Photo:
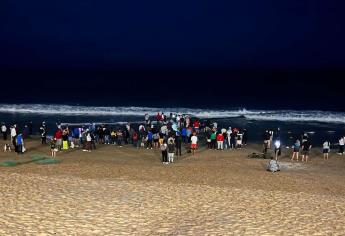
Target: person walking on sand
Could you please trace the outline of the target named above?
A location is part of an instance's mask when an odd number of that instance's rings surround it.
[[[328,160],[329,158],[330,147],[330,143],[327,139],[323,144],[323,156],[324,160]]]
[[[310,150],[312,146],[308,138],[307,140],[305,140],[302,144],[302,161],[303,163],[305,159],[306,164],[308,162],[309,154]]]
[[[343,155],[344,151],[344,147],[345,141],[344,137],[341,137],[339,140],[339,150],[338,154],[341,155]]]
[[[292,156],[291,161],[293,161],[296,155],[296,160],[298,163],[299,158],[300,142],[299,138],[298,140],[297,138],[296,140],[293,147],[293,152]]]
[[[196,133],[193,133],[192,137],[191,138],[191,150],[193,157],[195,154],[195,152],[197,148],[198,138],[196,135]]]

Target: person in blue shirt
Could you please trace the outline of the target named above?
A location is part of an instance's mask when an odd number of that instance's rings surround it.
[[[153,136],[153,132],[152,134],[151,130],[149,130],[147,136],[147,149],[150,149],[148,148],[152,149]]]
[[[17,153],[18,154],[22,154],[23,152],[23,140],[22,135],[20,132],[16,137],[16,145],[15,149]]]

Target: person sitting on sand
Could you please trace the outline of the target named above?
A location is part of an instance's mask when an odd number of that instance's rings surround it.
[[[329,158],[330,147],[330,143],[327,139],[323,144],[323,154],[324,160],[328,160]]]
[[[280,167],[278,161],[273,158],[273,156],[272,156],[270,161],[269,162],[267,166],[267,171],[274,172],[280,171]]]
[[[195,155],[195,152],[197,148],[198,138],[196,135],[196,133],[193,133],[192,137],[191,138],[191,149],[192,155]]]
[[[302,144],[302,161],[303,163],[305,159],[305,162],[308,162],[309,154],[309,152],[312,146],[308,138],[307,140],[305,140]]]
[[[291,160],[292,161],[293,161],[295,156],[296,156],[296,160],[298,163],[299,158],[300,142],[299,138],[298,140],[297,138],[296,140],[293,147],[293,154]]]

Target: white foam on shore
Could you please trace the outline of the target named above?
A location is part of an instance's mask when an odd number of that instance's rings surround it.
[[[249,120],[275,121],[310,122],[344,123],[345,123],[345,112],[335,112],[317,111],[313,110],[309,111],[285,110],[254,110],[240,109],[226,110],[206,109],[176,108],[163,108],[141,107],[130,106],[128,107],[123,107],[119,106],[115,107],[87,106],[54,105],[38,104],[0,104],[0,113],[36,114],[46,115],[83,116],[81,115],[96,116],[143,116],[147,113],[154,116],[157,112],[163,112],[167,115],[174,113],[188,114],[202,118],[229,118],[243,116]]]

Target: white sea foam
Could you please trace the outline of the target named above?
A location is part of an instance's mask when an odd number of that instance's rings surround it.
[[[177,108],[163,108],[141,107],[119,107],[79,106],[62,105],[30,104],[0,104],[0,113],[34,114],[47,115],[79,116],[87,115],[88,116],[142,116],[147,113],[154,116],[157,112],[164,112],[165,114],[176,113],[190,114],[197,117],[204,118],[227,118],[243,116],[249,120],[277,121],[310,122],[345,123],[345,113],[341,112],[311,111],[281,110],[253,110],[239,109],[227,110],[205,109]]]

